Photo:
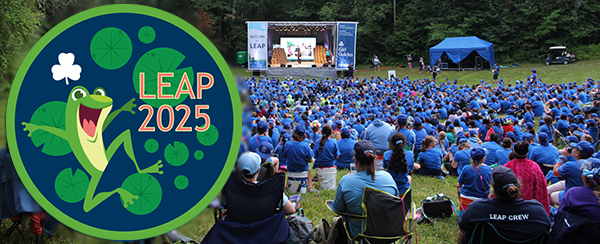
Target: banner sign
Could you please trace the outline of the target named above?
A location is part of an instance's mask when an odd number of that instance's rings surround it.
[[[99,7],[84,11],[65,20],[46,33],[35,45],[24,59],[14,79],[8,99],[6,123],[9,149],[16,171],[27,190],[39,205],[51,215],[70,228],[95,237],[114,240],[134,240],[150,238],[176,229],[198,215],[217,195],[227,180],[235,163],[241,139],[241,113],[240,100],[235,81],[225,61],[213,44],[197,29],[182,19],[167,12],[146,6],[119,4]]]
[[[337,42],[336,69],[348,69],[348,64],[355,64],[356,38],[357,27],[357,23],[343,22],[337,22]]]
[[[267,22],[248,22],[248,70],[266,70],[268,61],[267,38]]]

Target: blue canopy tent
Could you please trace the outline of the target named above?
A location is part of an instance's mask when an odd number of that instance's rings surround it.
[[[495,63],[493,43],[485,41],[475,36],[470,36],[466,37],[450,37],[445,39],[437,45],[431,48],[430,49],[430,61],[433,66],[442,56],[445,53],[453,63],[459,63],[474,51],[487,61],[488,61],[492,68]]]

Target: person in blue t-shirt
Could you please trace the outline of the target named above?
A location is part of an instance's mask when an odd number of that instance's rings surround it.
[[[461,138],[458,145],[457,150],[453,155],[453,160],[449,168],[447,162],[445,165],[446,170],[448,171],[450,175],[456,176],[460,176],[461,173],[464,166],[469,165],[471,160],[470,151],[471,153],[472,147],[470,143],[469,143],[467,139]]]
[[[341,139],[337,140],[337,143],[339,152],[339,156],[336,160],[335,164],[338,169],[345,169],[350,168],[350,164],[354,162],[352,152],[356,141],[351,138],[351,133],[349,128],[344,128],[340,131]]]
[[[434,176],[441,179],[445,179],[442,174],[442,160],[443,156],[441,151],[439,149],[435,148],[436,144],[436,139],[432,136],[427,136],[423,141],[418,159],[420,169],[414,172],[420,175]]]
[[[271,138],[268,135],[268,130],[269,126],[267,122],[262,120],[257,123],[256,131],[257,129],[257,134],[252,137],[248,142],[248,150],[252,152],[256,152],[261,143],[266,142],[272,142]]]
[[[472,160],[470,165],[464,166],[458,179],[457,188],[459,188],[459,197],[461,200],[461,206],[459,215],[464,211],[472,200],[487,199],[490,189],[489,181],[491,177],[492,168],[484,164],[487,152],[482,148],[475,148],[471,150],[470,155]],[[462,200],[464,197],[470,200]]]
[[[512,139],[507,137],[502,140],[502,149],[498,149],[496,152],[496,161],[498,165],[500,165],[504,166],[509,161],[509,155],[512,150],[513,141]]]
[[[326,124],[323,127],[321,131],[322,132],[322,136],[319,141],[315,142],[313,150],[315,157],[313,169],[325,167],[331,167],[335,166],[335,161],[339,155],[339,151],[338,146],[335,139],[331,138],[333,131],[331,126]]]
[[[544,124],[540,126],[538,133],[542,133],[542,132],[549,136],[549,141],[551,144],[554,140],[554,132],[556,128],[554,127],[553,122],[553,118],[550,116],[546,116],[542,119],[544,120]]]
[[[369,141],[363,140],[356,143],[354,147],[355,155],[356,173],[343,176],[339,182],[334,201],[331,204],[332,210],[337,213],[344,213],[358,215],[363,215],[362,204],[364,187],[370,187],[381,190],[398,197],[399,193],[395,181],[389,173],[385,171],[375,171],[375,161],[376,157],[374,145]],[[361,220],[350,220],[348,222],[350,229],[348,234],[352,237],[361,232]],[[346,235],[340,232],[341,236]]]
[[[490,140],[483,143],[482,143],[481,147],[484,148],[488,150],[488,154],[484,163],[487,165],[492,165],[497,163],[496,158],[496,151],[499,150],[504,149],[499,144],[499,138],[498,134],[494,133],[490,133],[489,138]]]
[[[537,163],[540,167],[544,175],[548,174],[548,172],[552,170],[555,164],[559,157],[559,152],[557,148],[549,143],[549,136],[544,132],[540,132],[538,135],[538,140],[540,145],[530,150],[529,159]]]
[[[293,140],[287,143],[284,151],[284,155],[288,160],[288,172],[301,172],[308,171],[308,176],[307,180],[309,191],[314,191],[309,164],[309,163],[313,161],[314,156],[313,152],[310,148],[309,143],[306,142],[306,133],[303,125],[300,124],[296,126],[292,135]]]
[[[575,161],[568,161],[563,164],[560,160],[554,165],[553,172],[556,177],[561,177],[565,180],[547,187],[549,196],[550,203],[554,205],[559,205],[565,192],[569,190],[572,187],[583,186],[583,181],[581,177],[581,167],[584,162],[594,154],[594,147],[589,141],[580,141],[578,144],[571,143],[568,149]]]
[[[384,153],[384,157],[383,162],[384,166],[390,174],[394,179],[397,185],[398,190],[400,195],[402,195],[410,188],[412,183],[412,179],[410,175],[409,176],[410,171],[414,169],[414,161],[412,152],[404,149],[406,138],[403,133],[394,133],[390,139],[389,144],[390,149]]]
[[[287,171],[287,158],[284,154],[285,147],[286,143],[292,140],[291,134],[285,133],[281,135],[281,138],[279,144],[276,148],[275,150],[275,154],[279,160],[279,169],[282,170]]]
[[[499,70],[499,65],[496,63],[493,69],[493,79],[492,84],[496,84],[498,82]]]

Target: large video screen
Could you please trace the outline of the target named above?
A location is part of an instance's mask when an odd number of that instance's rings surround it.
[[[301,60],[314,60],[314,55],[313,50],[316,45],[316,38],[312,37],[281,37],[280,42],[281,48],[283,48],[286,54],[288,60],[298,60],[299,55],[301,55]]]

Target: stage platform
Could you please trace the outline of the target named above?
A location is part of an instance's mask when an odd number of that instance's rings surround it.
[[[267,76],[278,77],[290,77],[288,76],[297,77],[309,77],[326,78],[330,78],[337,77],[337,72],[336,68],[330,67],[322,67],[322,65],[317,65],[317,67],[312,67],[313,62],[302,62],[300,65],[296,62],[289,62],[288,64],[292,65],[292,67],[271,67],[266,70],[265,73]]]

